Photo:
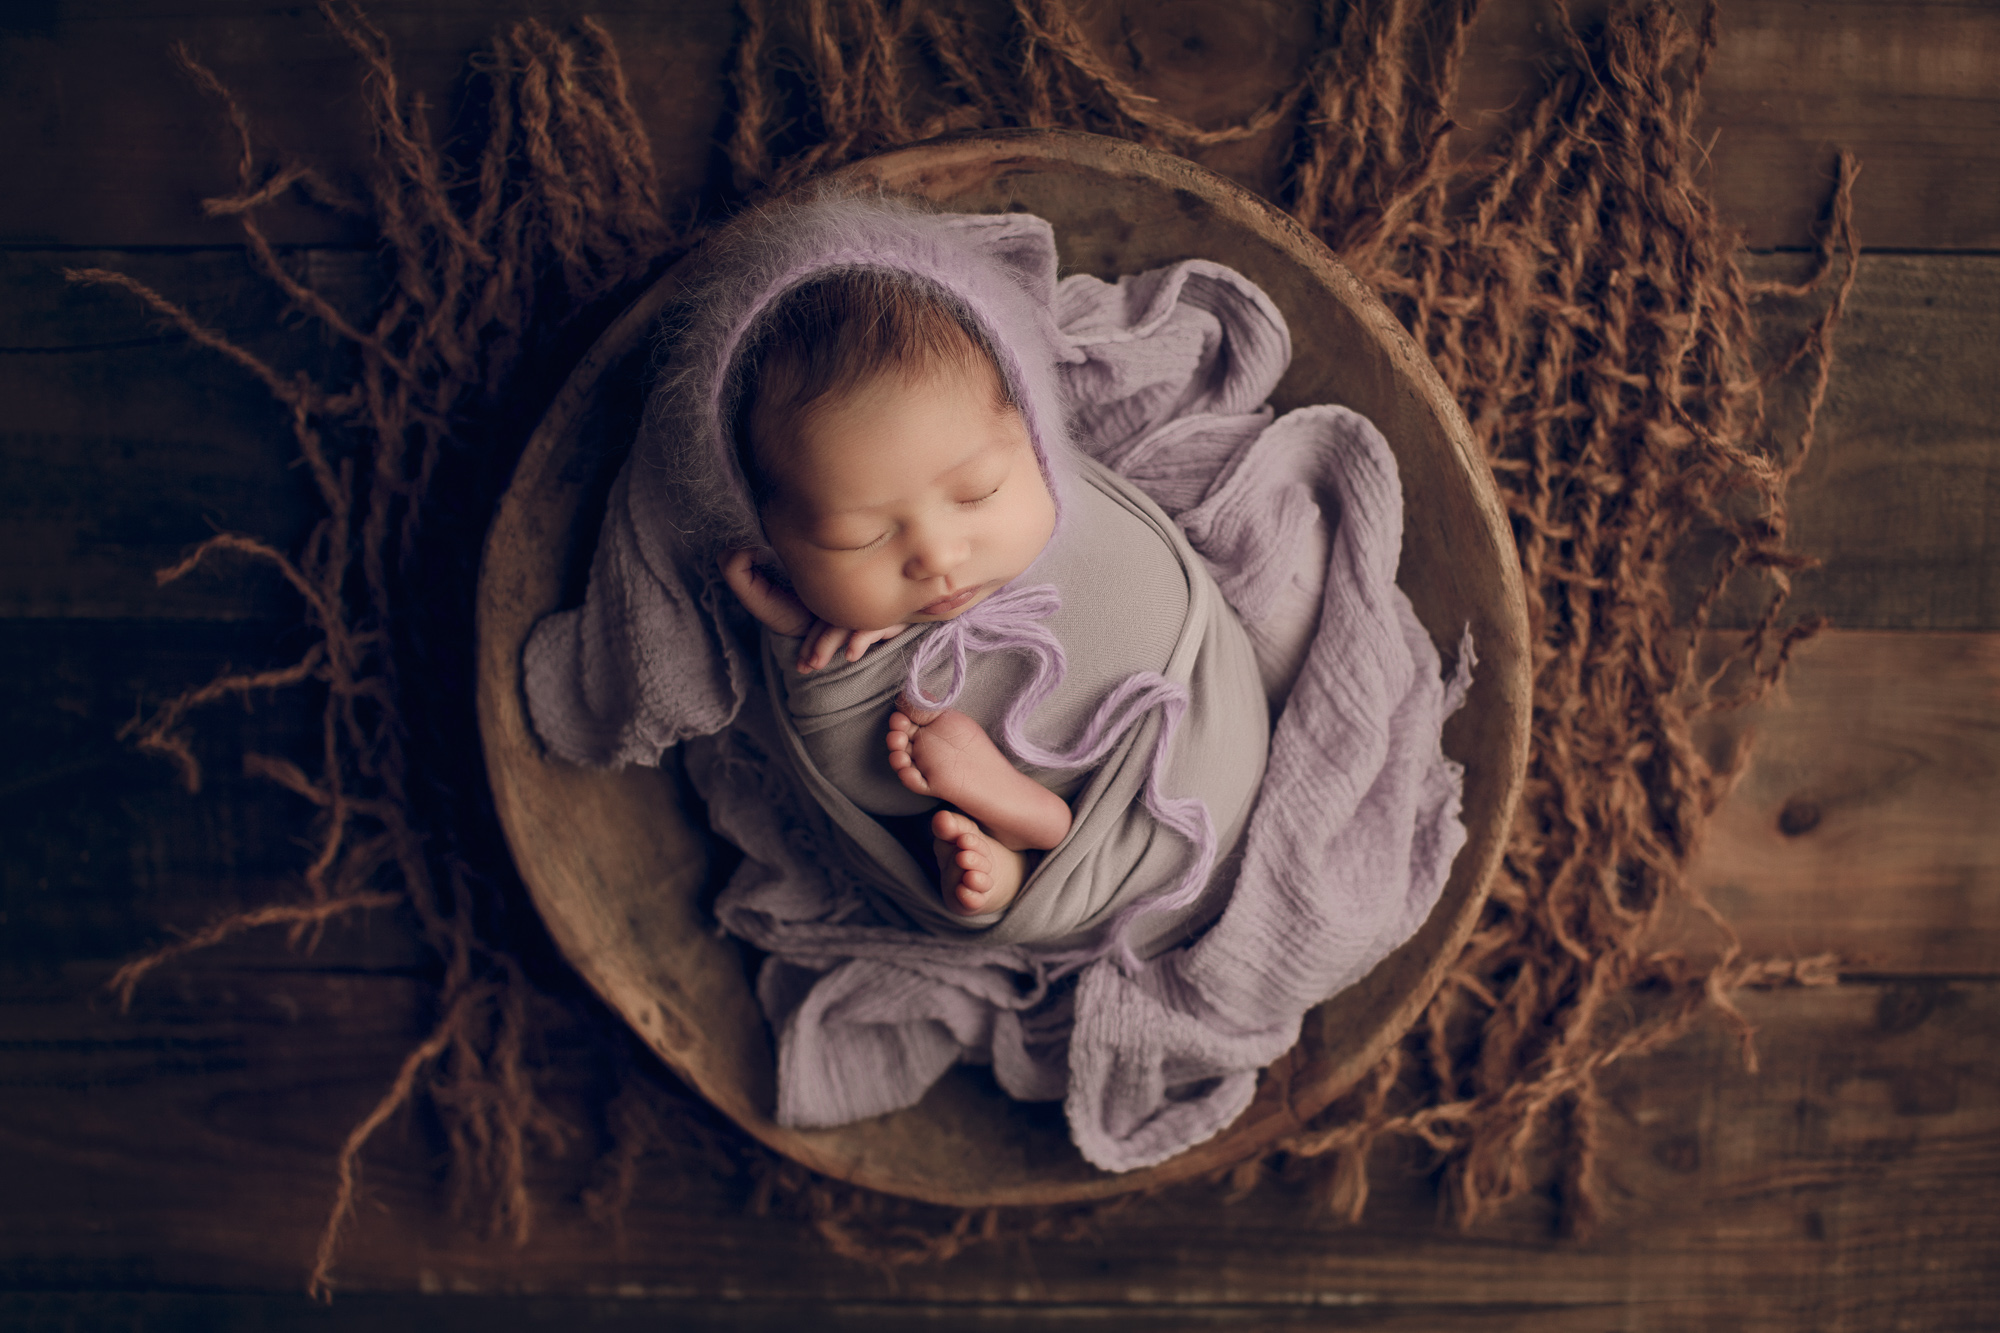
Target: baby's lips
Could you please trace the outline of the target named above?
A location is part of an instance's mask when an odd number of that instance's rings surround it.
[[[949,595],[921,608],[921,613],[940,616],[949,615],[969,604],[987,585],[981,583],[963,590],[958,593]]]

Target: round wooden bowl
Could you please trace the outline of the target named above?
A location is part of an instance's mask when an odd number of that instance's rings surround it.
[[[582,359],[528,444],[487,539],[478,596],[479,712],[489,778],[516,864],[552,934],[571,963],[685,1081],[765,1144],[824,1174],[900,1195],[961,1206],[1074,1202],[1199,1176],[1238,1163],[1299,1128],[1369,1070],[1414,1022],[1473,928],[1518,798],[1527,752],[1530,684],[1524,606],[1515,548],[1488,470],[1457,408],[1423,355],[1380,302],[1292,220],[1241,188],[1181,159],[1103,137],[1034,131],[986,133],[922,143],[849,166],[840,174],[968,212],[1033,211],[1054,223],[1065,269],[1111,277],[1198,256],[1230,265],[1264,287],[1289,320],[1297,354],[1273,405],[1346,404],[1373,419],[1397,455],[1405,490],[1406,530],[1399,580],[1439,647],[1451,656],[1469,623],[1479,659],[1469,702],[1445,729],[1445,750],[1465,765],[1464,816],[1471,836],[1427,925],[1362,980],[1308,1014],[1298,1046],[1263,1074],[1254,1102],[1226,1132],[1153,1169],[1111,1175],[1086,1164],[1071,1144],[1059,1106],[1013,1103],[983,1071],[953,1070],[915,1108],[830,1130],[798,1131],[775,1125],[773,1041],[754,1001],[744,949],[719,933],[704,909],[714,851],[703,813],[670,761],[661,769],[590,772],[547,757],[526,723],[521,648],[540,617],[579,601],[608,486],[633,437],[652,325],[677,285],[672,271],[641,296]]]

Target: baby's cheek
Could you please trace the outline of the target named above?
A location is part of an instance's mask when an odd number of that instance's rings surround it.
[[[1054,503],[1044,486],[1027,507],[1028,512],[1021,516],[1017,530],[1022,534],[1017,559],[1020,569],[1024,570],[1039,556],[1053,536],[1056,516]]]
[[[895,612],[877,585],[880,581],[850,570],[835,571],[822,569],[810,581],[809,590],[802,585],[801,599],[814,614],[827,623],[850,629],[865,630],[879,628],[896,620]]]

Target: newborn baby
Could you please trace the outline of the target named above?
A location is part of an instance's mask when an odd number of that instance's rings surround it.
[[[737,407],[732,415],[735,461],[756,505],[770,563],[751,545],[726,550],[719,565],[732,592],[777,641],[767,656],[811,768],[910,847],[919,826],[947,909],[968,919],[989,918],[1010,906],[1042,853],[1061,846],[1074,823],[1068,801],[1092,770],[1088,764],[1029,765],[1005,755],[979,720],[961,709],[928,706],[902,688],[884,709],[878,672],[841,672],[876,646],[922,626],[967,617],[1042,561],[1059,526],[1055,493],[1018,398],[986,347],[990,336],[946,290],[894,268],[843,268],[809,279],[777,299],[753,328],[739,357]],[[1077,528],[1037,573],[1056,576],[1083,557],[1083,577],[1050,584],[1071,615],[1115,616],[1106,599],[1143,611],[1138,622],[1095,653],[1074,684],[1105,693],[1128,677],[1162,681],[1188,608],[1187,579],[1206,577],[1197,562],[1184,562],[1163,534],[1087,485],[1073,488]],[[1264,713],[1243,633],[1224,607],[1205,675],[1228,657],[1240,668],[1232,762],[1220,765],[1235,781],[1221,812],[1231,838],[1240,830],[1262,768]],[[1012,663],[978,657],[969,668],[973,692],[993,708],[1030,685]],[[851,697],[857,675],[875,679],[875,736]],[[1213,860],[1213,827],[1195,856]],[[1054,691],[1072,665],[1064,653]]]
[[[790,294],[770,318],[777,331],[758,351],[745,396],[739,454],[782,575],[758,569],[753,547],[728,552],[721,568],[748,611],[776,635],[801,639],[796,671],[811,674],[839,654],[854,662],[877,641],[966,613],[1029,569],[1055,530],[1055,507],[1026,427],[991,360],[937,297],[880,271],[839,273]],[[886,761],[909,792],[948,803],[929,820],[947,904],[970,916],[1006,908],[1023,882],[1026,852],[1054,849],[1068,833],[1072,814],[1062,798],[1013,767],[978,723],[955,709],[925,709],[901,698],[886,724]]]

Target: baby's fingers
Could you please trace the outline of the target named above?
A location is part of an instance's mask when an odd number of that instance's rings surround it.
[[[798,669],[802,675],[826,666],[847,640],[851,632],[841,627],[827,624],[816,619],[805,634],[798,661]]]
[[[755,552],[747,548],[731,551],[721,565],[725,581],[745,607],[758,620],[779,634],[789,635],[804,633],[813,619],[793,593],[774,582],[755,566]]]
[[[849,662],[857,661],[876,643],[891,639],[899,635],[908,628],[908,624],[896,624],[881,629],[854,633],[847,642],[845,656]]]
[[[858,661],[872,645],[901,634],[909,626],[900,624],[869,631],[852,631],[815,620],[813,628],[807,631],[798,662],[798,670],[803,674],[825,667],[837,654],[843,655],[848,662]]]

